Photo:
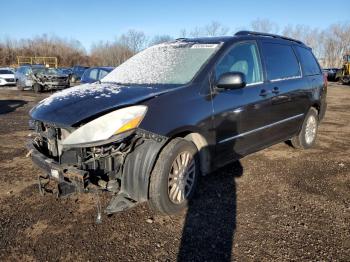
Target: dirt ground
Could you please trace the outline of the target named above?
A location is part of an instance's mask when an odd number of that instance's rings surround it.
[[[329,108],[320,129],[316,147],[306,151],[298,151],[282,143],[246,157],[241,160],[201,179],[198,192],[186,213],[175,217],[164,217],[156,215],[144,204],[109,217],[103,216],[103,224],[95,224],[96,211],[93,197],[89,195],[76,196],[58,200],[53,194],[43,197],[38,194],[37,176],[40,172],[26,156],[25,144],[28,133],[28,111],[40,100],[49,94],[37,95],[29,91],[20,93],[15,90],[0,89],[0,261],[176,261],[204,261],[255,260],[259,261],[306,260],[341,261],[350,260],[350,88],[330,83],[328,98]]]

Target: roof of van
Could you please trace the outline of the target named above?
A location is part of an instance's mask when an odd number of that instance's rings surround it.
[[[230,36],[209,37],[189,38],[179,38],[175,40],[180,41],[187,41],[203,43],[211,43],[230,42],[238,39],[272,39],[278,42],[287,42],[292,43],[290,42],[307,47],[306,46],[303,42],[295,39],[279,35],[273,34],[265,33],[250,31],[240,31],[235,34],[236,35]]]

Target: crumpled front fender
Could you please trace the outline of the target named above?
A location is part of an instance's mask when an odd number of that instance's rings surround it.
[[[152,171],[159,154],[166,142],[167,138],[153,134],[152,133],[153,139],[149,139],[145,140],[142,144],[135,148],[135,150],[128,154],[125,160],[121,182],[121,193],[123,193],[132,199],[139,202],[143,202],[148,200],[148,193],[150,177]]]

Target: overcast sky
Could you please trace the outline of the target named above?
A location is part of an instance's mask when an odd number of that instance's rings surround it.
[[[179,0],[171,1],[149,0],[145,1],[139,0],[110,1],[106,0],[9,0],[1,2],[0,31],[0,39],[5,37],[16,38],[26,38],[46,33],[50,35],[56,35],[68,39],[73,38],[79,40],[88,51],[92,43],[102,40],[114,40],[117,36],[130,29],[143,30],[149,37],[158,34],[167,34],[177,37],[183,28],[190,30],[196,26],[203,26],[213,21],[217,21],[229,27],[232,32],[236,28],[247,28],[252,20],[259,18],[266,18],[278,24],[281,28],[289,24],[303,24],[313,27],[325,28],[332,23],[350,21],[349,1],[343,0],[332,1],[300,0],[270,0],[260,1],[256,0],[238,1],[211,0],[191,1]]]

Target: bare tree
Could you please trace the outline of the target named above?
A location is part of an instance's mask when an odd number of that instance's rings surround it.
[[[191,30],[189,34],[191,37],[197,37],[204,36],[204,34],[202,28],[201,28],[197,26]]]
[[[29,56],[57,56],[60,66],[72,66],[77,64],[86,65],[102,65],[117,66],[133,55],[146,47],[150,44],[155,44],[169,41],[173,39],[170,35],[156,35],[149,41],[144,32],[135,30],[130,30],[123,34],[114,42],[100,42],[92,47],[89,56],[78,40],[71,39],[67,40],[59,37],[45,34],[26,39],[14,39],[8,38],[0,40],[0,66],[6,66],[16,64],[16,58],[18,55]],[[350,22],[333,24],[323,30],[304,25],[288,25],[281,30],[283,35],[298,39],[302,41],[313,49],[313,51],[323,66],[328,67],[340,67],[342,64],[342,56],[346,53],[350,53]],[[200,27],[197,26],[191,29],[183,29],[179,32],[181,37],[188,37],[213,36],[224,35],[228,33],[228,28],[218,22],[214,21],[204,26]],[[278,33],[279,29],[277,24],[267,19],[259,19],[253,20],[249,27],[256,31]],[[243,29],[238,24],[236,28]]]
[[[180,32],[179,37],[182,38],[186,38],[187,36],[187,30],[185,29],[181,29]]]
[[[208,36],[220,36],[225,35],[228,33],[229,29],[228,27],[224,26],[220,23],[216,21],[212,21],[212,22],[204,27],[205,33]]]
[[[150,46],[166,42],[173,40],[174,38],[169,35],[155,35],[150,42],[149,45]]]
[[[135,53],[139,52],[140,51],[146,47],[147,39],[147,38],[144,32],[132,29],[123,34],[119,37],[118,42],[122,45],[128,48],[134,52]]]
[[[275,23],[266,18],[262,19],[263,18],[258,18],[254,20],[253,20],[250,25],[252,29],[252,30],[260,32],[271,33],[277,34],[279,31],[279,26]]]
[[[323,45],[324,47],[324,56],[325,66],[330,67],[335,67],[333,66],[340,67],[342,64],[342,59],[343,55],[350,53],[350,23],[338,23],[330,26],[324,33]]]
[[[213,36],[220,36],[225,35],[229,32],[229,28],[216,21],[212,21],[212,22],[202,27],[196,26],[189,31],[189,34],[187,30],[188,29],[182,29],[180,32],[180,37],[194,37]]]
[[[70,41],[54,36],[49,36],[44,34],[30,39],[22,39],[18,40],[9,39],[5,39],[1,45],[2,46],[0,54],[1,59],[0,61],[1,65],[12,65],[16,64],[16,57],[20,55],[23,56],[53,56],[58,58],[58,61],[61,66],[71,66],[77,64],[89,64],[89,59],[84,48],[82,46],[79,41],[75,40]]]
[[[127,47],[118,43],[102,42],[99,43],[94,45],[91,49],[91,62],[96,65],[113,66],[117,66],[119,65],[129,58],[135,53]]]

